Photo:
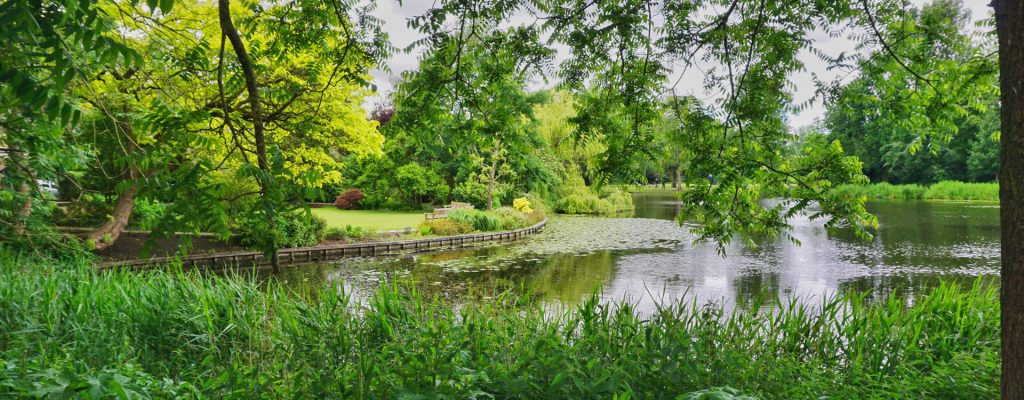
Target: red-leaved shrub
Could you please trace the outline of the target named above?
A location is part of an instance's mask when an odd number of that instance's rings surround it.
[[[364,194],[358,189],[353,188],[345,191],[336,198],[335,205],[338,209],[349,210],[360,208],[359,202],[364,198]]]

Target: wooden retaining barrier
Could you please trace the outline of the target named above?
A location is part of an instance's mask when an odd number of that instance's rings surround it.
[[[460,235],[442,237],[382,242],[350,243],[344,244],[284,249],[279,250],[278,255],[281,263],[308,263],[355,256],[373,256],[388,255],[406,251],[421,252],[437,249],[456,248],[487,242],[515,241],[542,231],[548,222],[546,218],[533,226],[509,231]],[[218,268],[247,265],[259,267],[270,265],[270,261],[260,252],[231,252],[188,256],[184,258],[176,257],[158,257],[143,259],[113,261],[100,264],[101,269],[123,268],[132,269],[145,269],[151,267],[180,261],[183,267],[205,267]]]

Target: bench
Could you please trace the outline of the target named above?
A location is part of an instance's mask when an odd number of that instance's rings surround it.
[[[459,209],[474,209],[474,206],[472,204],[460,202],[451,202],[450,204],[439,208],[435,208],[432,213],[425,213],[425,219],[429,220],[432,219],[446,218],[449,211]]]

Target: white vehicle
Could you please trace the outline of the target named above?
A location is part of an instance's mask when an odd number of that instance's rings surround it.
[[[37,185],[41,193],[47,194],[55,198],[59,198],[59,188],[57,184],[53,181],[41,180],[37,180]]]

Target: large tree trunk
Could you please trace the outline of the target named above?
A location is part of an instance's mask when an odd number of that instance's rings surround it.
[[[102,250],[114,244],[124,230],[128,223],[134,207],[134,201],[138,190],[137,186],[133,185],[131,188],[120,194],[113,210],[111,214],[111,218],[99,227],[86,235],[86,240],[93,241],[95,250]]]
[[[1000,187],[1001,255],[1001,322],[1002,368],[1001,385],[1002,399],[1024,399],[1024,46],[1024,0],[994,0],[992,4],[995,14],[999,46],[1001,101],[1001,145],[999,181]]]
[[[258,168],[264,172],[270,171],[267,156],[262,109],[258,87],[254,69],[243,42],[233,23],[230,12],[230,0],[218,0],[218,7],[219,21],[222,32],[230,42],[242,69],[251,110]],[[274,272],[278,272],[280,267],[277,249],[271,249],[271,263]],[[261,188],[261,195],[266,196],[268,189],[268,183],[262,178],[256,179]],[[273,227],[277,224],[272,214],[268,216],[269,226]]]

